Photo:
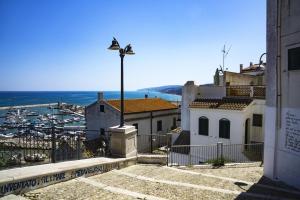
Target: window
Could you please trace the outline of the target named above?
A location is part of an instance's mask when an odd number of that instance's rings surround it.
[[[132,124],[135,128],[137,131],[137,136],[138,134],[138,123],[133,123],[135,124]]]
[[[105,130],[106,129],[102,128],[100,130],[100,135],[105,135]]]
[[[176,126],[176,117],[173,118],[173,123],[172,128],[174,128],[175,130]]]
[[[230,121],[228,119],[222,118],[224,119],[220,119],[219,122],[219,137],[222,138],[230,139]]]
[[[157,131],[162,131],[162,120],[158,120],[160,121],[157,121]]]
[[[252,126],[262,127],[262,114],[253,114]]]
[[[208,136],[208,125],[209,121],[208,118],[207,118],[203,116],[204,117],[200,117],[199,120],[199,127],[198,131],[199,135],[204,135]]]
[[[288,49],[288,70],[300,70],[300,47],[298,47],[296,48]]]
[[[100,105],[100,112],[105,112],[104,107],[104,105]]]

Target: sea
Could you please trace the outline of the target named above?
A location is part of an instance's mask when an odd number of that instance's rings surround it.
[[[0,107],[13,106],[25,105],[44,104],[61,102],[78,105],[85,106],[89,105],[97,100],[97,91],[40,91],[36,92],[28,91],[16,92],[14,91],[10,92],[2,91],[0,94]],[[146,93],[150,99],[155,97],[164,99],[170,101],[181,101],[181,96],[177,95],[163,93],[151,91],[124,91],[124,99],[144,98]],[[104,91],[104,99],[120,99],[120,91]]]

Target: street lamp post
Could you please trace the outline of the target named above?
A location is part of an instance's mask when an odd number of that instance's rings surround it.
[[[264,55],[267,55],[267,53],[263,53],[260,57],[259,62],[259,66],[257,67],[260,67],[262,63],[263,63],[262,58]]]
[[[116,38],[113,38],[112,43],[108,49],[111,50],[119,50],[119,54],[121,59],[121,107],[120,126],[118,127],[123,127],[124,125],[124,86],[123,69],[123,61],[126,54],[129,55],[133,55],[135,54],[132,49],[131,45],[129,44],[124,48],[120,48],[120,46]]]

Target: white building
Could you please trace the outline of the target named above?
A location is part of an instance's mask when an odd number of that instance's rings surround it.
[[[188,81],[183,87],[181,115],[181,126],[184,131],[190,131],[190,145],[202,145],[215,144],[218,142],[222,142],[226,144],[245,144],[263,142],[264,136],[264,117],[263,117],[265,101],[264,72],[264,63],[260,66],[251,62],[249,67],[243,69],[241,64],[239,73],[226,71],[221,76],[217,69],[214,84],[196,86],[193,81]],[[223,132],[226,128],[227,132]]]
[[[263,142],[264,135],[263,134],[263,124],[264,100],[247,98],[247,99],[224,98],[220,99],[196,99],[191,103],[189,108],[190,112],[190,123],[191,145],[202,145],[215,144],[218,142],[222,142],[225,144],[246,144]]]
[[[236,152],[240,152],[240,160],[249,160],[242,153],[244,148],[243,144],[263,143],[264,139],[264,111],[265,103],[264,68],[265,62],[261,65],[250,63],[250,67],[244,68],[241,64],[239,73],[226,71],[221,74],[217,69],[214,78],[214,84],[196,86],[193,81],[189,81],[183,86],[181,114],[181,124],[182,132],[175,141],[173,145],[216,145],[219,141],[226,145],[240,145]],[[209,153],[202,151],[196,147],[192,147],[186,153],[190,157],[185,159],[189,159],[192,164],[198,164],[212,157],[213,152]],[[230,157],[232,153],[223,151],[224,157]],[[190,140],[187,142],[187,137]]]
[[[300,91],[300,14],[300,0],[267,0],[267,65],[266,69],[267,89],[265,119],[266,117],[265,136],[264,167],[264,175],[272,179],[283,181],[290,185],[300,188]]]
[[[164,134],[177,127],[178,113],[178,107],[174,104],[162,99],[158,98],[146,98],[142,99],[124,99],[124,116],[125,124],[135,126],[137,130],[138,139],[144,140],[144,143],[149,143],[146,136]],[[103,93],[99,93],[97,101],[86,107],[86,113],[85,111],[86,118],[87,136],[86,134],[87,140],[91,140],[100,137],[101,133],[103,135],[107,134],[108,128],[120,124],[120,100],[103,100]]]

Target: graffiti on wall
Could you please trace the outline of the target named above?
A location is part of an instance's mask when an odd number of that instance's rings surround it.
[[[300,153],[300,116],[299,112],[294,112],[291,110],[290,110],[286,112],[286,113],[284,121],[285,125],[286,139],[285,144],[285,148],[295,153]]]
[[[67,171],[38,177],[34,178],[25,179],[20,181],[6,183],[2,185],[0,185],[0,196],[2,196],[13,193],[17,193],[23,191],[27,191],[31,189],[34,189],[42,187],[53,184],[59,182],[68,180],[82,176],[89,176],[106,172],[119,167],[119,163],[106,163],[108,164],[103,164],[90,167],[83,168]]]

